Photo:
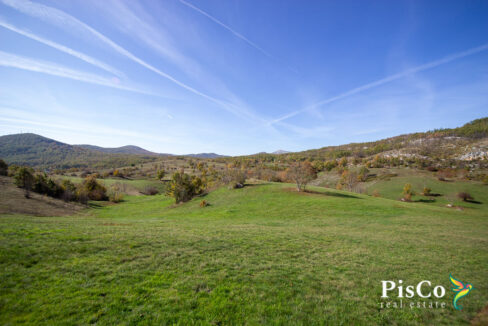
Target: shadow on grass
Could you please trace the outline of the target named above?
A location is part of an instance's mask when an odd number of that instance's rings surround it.
[[[273,183],[265,182],[263,183],[250,184],[246,183],[245,182],[244,187],[254,187],[261,186],[270,185]]]
[[[434,198],[429,198],[431,199],[420,199],[413,201],[415,202],[428,203],[432,203],[436,201]]]
[[[330,196],[337,197],[345,198],[362,199],[359,197],[357,197],[353,195],[346,194],[328,191],[321,192],[312,190],[305,190],[304,193],[314,194],[326,196]]]
[[[465,202],[469,203],[478,204],[482,204],[482,202],[474,200],[466,200]]]

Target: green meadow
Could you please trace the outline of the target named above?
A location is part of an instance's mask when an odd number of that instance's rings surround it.
[[[146,325],[262,325],[325,325],[468,325],[488,303],[488,211],[485,204],[470,204],[462,210],[417,202],[410,203],[321,188],[310,188],[311,192],[298,194],[290,184],[252,184],[234,191],[223,188],[178,206],[165,196],[128,196],[119,204],[94,203],[80,214],[63,217],[41,217],[6,215],[0,216],[0,324],[49,325],[53,324]],[[381,299],[381,280],[400,280],[406,285],[428,280],[446,287],[446,297],[436,300],[448,303],[445,309],[413,308],[381,309],[380,301],[397,301],[395,291],[389,299]],[[450,272],[459,279],[474,284],[475,290],[460,301],[463,311],[454,310],[451,305],[453,295],[449,281]],[[481,193],[473,195],[482,202],[488,198],[488,186],[476,185]],[[211,204],[201,209],[198,203],[204,199]],[[447,192],[440,188],[432,187],[434,192]],[[412,301],[431,300],[415,297]]]

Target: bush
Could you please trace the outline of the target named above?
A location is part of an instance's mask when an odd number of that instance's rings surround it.
[[[4,162],[1,158],[0,160],[0,175],[7,176],[8,174],[8,166],[5,161]]]
[[[52,197],[57,198],[61,198],[64,191],[63,188],[45,174],[37,174],[34,178],[34,182],[33,191],[34,191],[41,194],[45,194]]]
[[[457,195],[457,197],[461,199],[466,202],[474,200],[474,198],[467,192],[459,192]]]
[[[80,188],[79,194],[84,193],[90,200],[94,200],[98,201],[107,200],[108,198],[106,194],[106,189],[104,186],[97,182],[97,179],[93,176],[88,176],[83,182],[80,186],[81,190]]]
[[[124,196],[123,193],[117,192],[110,192],[109,195],[109,200],[114,203],[118,203],[123,201]]]
[[[123,201],[124,196],[123,191],[123,186],[119,183],[115,183],[117,184],[112,185],[109,190],[108,193],[108,200],[114,203],[118,203],[122,201]]]
[[[413,195],[415,195],[414,190],[413,192],[411,184],[408,183],[404,185],[403,192],[403,197],[404,201],[411,201]]]
[[[425,187],[424,186],[422,194],[425,196],[430,196],[431,194],[431,188]]]
[[[202,200],[199,205],[201,208],[209,206],[209,204],[206,200]]]
[[[195,196],[202,193],[205,188],[203,181],[199,178],[195,176],[191,176],[183,172],[174,173],[166,191],[166,194],[174,198],[176,203],[184,202],[189,200]]]
[[[157,171],[157,179],[161,181],[164,179],[166,173],[164,169],[161,169]]]
[[[223,183],[229,186],[229,188],[242,188],[244,185],[246,180],[247,174],[248,173],[244,170],[236,168],[227,168],[227,169],[223,174],[222,179]]]
[[[365,182],[367,180],[369,172],[370,172],[368,168],[366,166],[362,166],[359,171],[358,180],[358,181]]]

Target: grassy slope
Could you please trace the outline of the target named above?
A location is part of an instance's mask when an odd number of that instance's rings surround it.
[[[413,198],[414,201],[425,201],[430,199],[421,195],[424,187],[432,188],[432,192],[438,196],[430,197],[433,205],[445,205],[449,203],[459,206],[471,208],[480,208],[488,211],[488,186],[476,181],[462,181],[458,180],[450,181],[439,181],[431,172],[415,170],[401,169],[390,169],[389,172],[398,173],[398,177],[393,177],[388,180],[377,180],[367,184],[368,193],[371,194],[374,190],[378,190],[381,196],[392,199],[397,199],[401,198],[404,185],[407,183],[411,184],[416,194]],[[477,203],[462,202],[456,195],[460,192],[467,192],[472,195]]]
[[[170,200],[162,196],[129,197],[125,203],[93,210],[91,216],[48,218],[21,216],[3,216],[0,220],[0,278],[2,282],[0,297],[0,322],[43,324],[61,323],[140,324],[319,324],[415,324],[450,325],[467,323],[488,301],[488,227],[487,210],[482,206],[461,211],[418,203],[408,203],[320,189],[323,194],[298,194],[287,189],[290,185],[271,184],[251,186],[236,190],[221,189],[206,196],[211,206],[198,208],[200,198],[173,208]],[[448,279],[449,273],[474,284],[476,290],[462,300],[464,310],[379,310],[380,280],[403,279],[405,284],[415,284],[425,278],[448,289],[446,302],[452,299]]]
[[[40,216],[63,216],[73,214],[84,209],[84,206],[72,202],[68,203],[61,200],[42,195],[32,192],[30,194],[30,199],[25,198],[23,189],[21,189],[14,185],[13,179],[5,176],[0,176],[0,214],[6,214],[10,213],[35,215]]]

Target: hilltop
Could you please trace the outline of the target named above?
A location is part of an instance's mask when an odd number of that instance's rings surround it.
[[[161,154],[149,151],[143,148],[133,145],[128,145],[120,147],[112,148],[108,148],[85,144],[79,145],[72,145],[83,149],[92,150],[113,154],[122,154],[143,155],[150,156],[167,155],[171,154]]]
[[[470,122],[458,128],[444,129],[439,129],[431,131],[406,134],[371,142],[353,143],[336,146],[330,146],[298,152],[291,152],[260,153],[242,157],[257,158],[264,160],[274,160],[287,161],[308,159],[309,160],[326,160],[344,157],[355,157],[362,158],[380,154],[387,157],[407,157],[429,158],[437,160],[444,160],[448,159],[469,161],[479,159],[488,158],[488,118],[482,118]]]
[[[74,167],[78,168],[89,167],[101,168],[108,167],[115,167],[154,161],[157,158],[153,155],[141,155],[114,153],[108,153],[98,150],[71,145],[67,144],[32,133],[19,134],[0,136],[0,157],[9,164],[26,165],[43,169],[52,168],[57,168],[61,169]]]

